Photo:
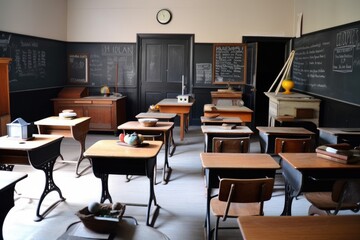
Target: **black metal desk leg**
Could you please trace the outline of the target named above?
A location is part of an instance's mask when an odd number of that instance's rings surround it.
[[[164,135],[165,153],[165,158],[163,170],[163,184],[167,184],[170,179],[170,174],[171,176],[172,169],[169,165],[168,159],[169,145],[169,137],[170,133],[168,132],[167,131]]]
[[[36,168],[43,171],[45,175],[45,185],[44,190],[39,200],[39,201],[36,212],[36,216],[35,221],[40,221],[53,209],[61,202],[66,200],[62,195],[60,188],[54,183],[53,178],[53,168],[55,163],[56,157],[54,161],[51,161],[47,162]],[[40,211],[41,205],[46,196],[53,191],[57,191],[60,197],[60,200],[59,200],[54,203],[49,207],[41,214],[40,215]]]
[[[112,203],[112,199],[108,189],[108,174],[98,174],[101,180],[102,186],[102,191],[101,198],[100,202],[103,203],[108,199],[110,203]]]
[[[291,211],[293,199],[294,198],[293,194],[293,190],[290,184],[285,180],[285,199],[283,213],[282,211],[281,216],[291,216]]]

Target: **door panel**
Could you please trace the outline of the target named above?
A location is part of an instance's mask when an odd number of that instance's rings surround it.
[[[180,45],[170,44],[168,45],[167,54],[168,52],[167,59],[167,78],[167,82],[177,83],[181,83],[182,81],[182,75],[184,75],[185,71],[185,66],[184,62],[185,58],[185,49],[184,45]],[[180,87],[180,91],[181,93],[181,89]]]

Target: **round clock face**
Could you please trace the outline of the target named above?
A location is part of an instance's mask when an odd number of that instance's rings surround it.
[[[158,22],[162,24],[166,24],[170,22],[172,17],[172,15],[170,11],[166,9],[162,9],[159,11],[158,12],[156,16]]]

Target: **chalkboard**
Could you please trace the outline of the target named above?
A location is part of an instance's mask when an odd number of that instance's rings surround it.
[[[10,92],[25,90],[42,89],[64,86],[66,82],[66,43],[59,41],[10,33],[0,31],[0,57],[8,57],[12,59],[10,66]]]
[[[353,23],[344,25],[308,34],[300,38],[294,40],[295,55],[292,70],[292,77],[295,84],[295,89],[321,96],[360,106],[360,97],[359,93],[360,87],[360,22]]]
[[[246,55],[247,51],[246,44],[233,44],[214,44],[213,49],[213,66],[214,64],[213,73],[213,84],[246,84]]]
[[[213,64],[212,66],[213,60],[213,44],[209,43],[197,43],[194,47],[194,58],[195,78],[194,76],[195,81],[194,85],[197,86],[212,86],[213,72]]]
[[[128,43],[68,43],[68,47],[67,52],[68,56],[75,55],[84,56],[88,56],[88,73],[87,86],[96,87],[100,87],[106,85],[110,87],[136,87],[137,83],[136,70],[136,44]],[[84,77],[85,69],[82,69],[81,73],[83,78],[76,81],[76,77],[68,80],[69,82],[82,84],[86,83]],[[79,72],[78,66],[69,64],[69,77]]]
[[[68,55],[68,79],[69,83],[87,83],[88,81],[88,55],[86,54],[76,53],[72,53]]]

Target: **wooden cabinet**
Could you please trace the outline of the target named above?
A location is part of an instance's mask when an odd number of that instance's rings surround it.
[[[269,126],[275,126],[275,119],[283,116],[287,116],[292,117],[297,120],[308,121],[315,123],[318,127],[319,123],[320,100],[308,95],[298,93],[294,93],[287,95],[280,93],[276,96],[274,92],[265,92],[265,94],[269,99]]]
[[[91,117],[90,124],[90,131],[112,131],[116,132],[118,126],[126,121],[126,97],[116,97],[90,96],[85,97],[77,98],[61,98],[51,99],[54,103],[54,114],[57,115],[65,109],[71,109],[76,112],[78,117]]]
[[[11,122],[10,111],[10,107],[9,86],[9,64],[11,60],[10,58],[0,58],[0,132],[1,136],[7,134],[6,124]]]

